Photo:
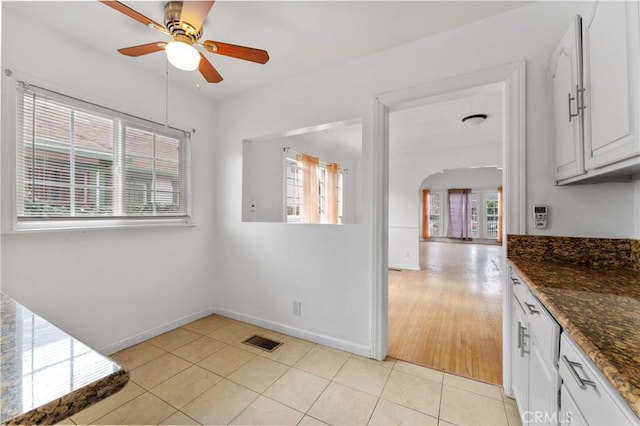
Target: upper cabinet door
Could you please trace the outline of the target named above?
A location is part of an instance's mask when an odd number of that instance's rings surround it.
[[[640,54],[639,19],[638,0],[634,1],[602,1],[594,3],[591,15],[583,20],[584,68],[584,86],[586,90],[584,94],[585,140],[585,169],[590,170],[640,154],[640,142],[638,138],[638,104],[640,75],[638,69],[638,61]]]
[[[555,180],[557,181],[584,174],[582,133],[583,125],[583,117],[578,108],[578,99],[582,76],[581,69],[582,62],[581,47],[581,19],[578,15],[566,32],[550,60],[549,71],[551,80],[554,136],[554,166]]]

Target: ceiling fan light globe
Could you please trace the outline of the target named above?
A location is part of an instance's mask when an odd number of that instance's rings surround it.
[[[201,57],[198,51],[192,46],[186,43],[179,41],[172,41],[167,44],[165,48],[168,60],[172,65],[179,69],[187,71],[192,71],[198,69]]]

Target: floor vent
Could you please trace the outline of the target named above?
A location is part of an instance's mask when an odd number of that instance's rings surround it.
[[[242,343],[264,350],[268,352],[272,352],[284,343],[279,342],[257,335],[255,335],[243,341]]]

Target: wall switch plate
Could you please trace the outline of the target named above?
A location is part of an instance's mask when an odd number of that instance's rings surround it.
[[[293,304],[293,314],[299,316],[301,315],[301,302],[299,301],[294,301]]]

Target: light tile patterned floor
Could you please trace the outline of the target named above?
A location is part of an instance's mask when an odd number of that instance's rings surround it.
[[[215,424],[276,425],[396,425],[400,424],[423,425],[521,425],[514,401],[503,396],[501,388],[392,359],[379,362],[214,315],[199,320],[114,354],[113,358],[130,370],[131,380],[121,392],[65,420],[64,424],[163,424],[180,425]],[[256,333],[285,343],[271,354],[245,345],[241,341]]]

